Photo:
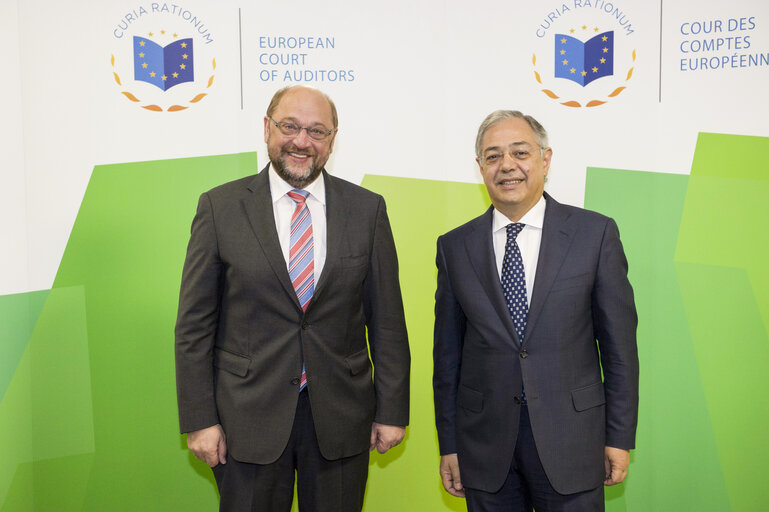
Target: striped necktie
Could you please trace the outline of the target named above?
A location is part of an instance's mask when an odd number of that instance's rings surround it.
[[[303,190],[295,189],[286,194],[297,204],[290,222],[290,243],[288,268],[289,276],[303,311],[305,312],[314,292],[314,245],[311,215],[306,202],[309,193]],[[300,389],[304,389],[307,383],[304,363],[303,362]]]

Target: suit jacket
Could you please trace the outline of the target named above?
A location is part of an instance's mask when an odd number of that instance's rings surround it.
[[[181,431],[188,432],[222,423],[230,455],[242,462],[265,464],[277,460],[287,443],[296,411],[302,362],[306,365],[309,397],[320,450],[325,458],[332,460],[360,453],[369,447],[372,422],[405,426],[408,422],[410,357],[398,276],[397,257],[383,197],[323,172],[326,190],[327,240],[326,262],[305,313],[301,308],[290,280],[276,229],[266,167],[261,173],[219,186],[201,195],[192,227],[182,279],[176,331],[177,390]],[[372,372],[369,350],[376,371]]]
[[[434,347],[434,391],[437,428],[441,454],[457,453],[463,485],[493,493],[503,485],[511,464],[518,430],[520,407],[516,401],[525,387],[533,434],[543,467],[556,492],[568,494],[601,486],[604,476],[604,445],[627,449],[634,448],[638,397],[637,320],[632,289],[627,278],[627,263],[614,220],[594,212],[563,205],[545,193],[547,202],[541,244],[524,343],[520,343],[505,301],[495,261],[492,238],[492,207],[483,215],[438,238],[437,248],[438,277]]]

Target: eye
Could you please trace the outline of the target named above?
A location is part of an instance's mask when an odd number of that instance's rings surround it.
[[[280,124],[282,129],[288,132],[294,132],[298,130],[299,128],[297,125],[289,122],[283,122],[281,123]]]
[[[515,157],[519,159],[524,159],[528,157],[529,156],[529,152],[527,151],[518,151],[514,153]]]
[[[318,128],[309,128],[307,131],[311,137],[321,137],[325,135],[326,133],[327,132]]]
[[[485,159],[487,163],[490,163],[494,162],[502,156],[499,154],[489,154],[491,155],[487,155]]]

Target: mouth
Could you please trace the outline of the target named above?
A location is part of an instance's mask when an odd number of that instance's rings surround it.
[[[283,150],[283,154],[288,157],[292,160],[297,163],[303,163],[311,159],[315,156],[314,152],[305,150],[300,150],[297,148],[287,148]]]
[[[503,187],[513,187],[523,182],[525,180],[522,178],[511,178],[509,179],[499,180],[498,184]]]

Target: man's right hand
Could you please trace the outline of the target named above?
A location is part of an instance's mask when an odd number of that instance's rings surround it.
[[[441,456],[440,463],[440,473],[443,485],[447,492],[454,496],[464,498],[465,494],[464,488],[461,483],[457,454],[453,453],[447,455]]]
[[[219,423],[211,427],[187,433],[187,443],[188,447],[196,457],[207,464],[212,468],[219,463],[226,464],[226,456],[227,450],[224,431]]]

